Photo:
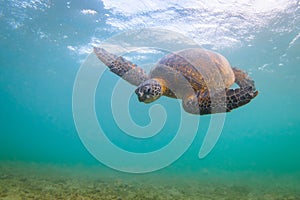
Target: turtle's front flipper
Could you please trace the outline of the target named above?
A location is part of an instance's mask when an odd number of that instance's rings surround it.
[[[94,53],[96,54],[97,58],[101,60],[111,71],[130,83],[137,86],[149,79],[144,70],[136,65],[120,56],[117,56],[106,51],[105,49],[101,48],[94,47]]]

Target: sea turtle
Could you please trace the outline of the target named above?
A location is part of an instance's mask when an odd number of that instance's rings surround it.
[[[135,91],[140,102],[149,103],[154,101],[163,95],[169,97],[182,99],[182,104],[185,111],[189,113],[201,115],[224,112],[228,112],[232,110],[248,103],[257,96],[258,92],[255,87],[254,82],[247,73],[237,68],[232,68],[226,58],[218,53],[208,50],[200,48],[193,48],[181,50],[177,52],[171,53],[163,57],[156,65],[148,75],[145,70],[120,56],[115,55],[102,48],[94,47],[94,53],[111,71],[130,83],[138,87]],[[235,89],[229,89],[235,83],[240,87]]]

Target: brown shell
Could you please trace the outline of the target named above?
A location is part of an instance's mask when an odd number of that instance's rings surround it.
[[[172,53],[165,56],[159,61],[155,68],[151,71],[150,76],[152,78],[160,78],[166,81],[167,86],[177,94],[178,99],[183,96],[188,92],[187,87],[193,88],[196,91],[206,92],[212,90],[217,91],[220,89],[225,90],[223,89],[228,88],[235,82],[235,77],[232,69],[229,63],[225,57],[215,52],[199,48],[194,48],[192,49],[187,49]]]

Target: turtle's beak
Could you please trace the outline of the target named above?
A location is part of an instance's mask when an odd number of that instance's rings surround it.
[[[145,95],[142,91],[138,90],[136,90],[135,93],[137,94],[139,102],[147,103],[151,103],[152,102],[150,98],[149,99],[149,95]]]
[[[137,89],[136,88],[135,92],[138,97],[139,102],[144,102],[145,98],[146,99],[143,92],[141,90]]]
[[[145,101],[145,97],[141,96],[138,96],[139,103],[140,102],[144,102]]]
[[[151,103],[152,102],[150,98],[149,100],[149,96],[147,99],[147,95],[143,95],[142,93],[141,97],[138,93],[138,98],[139,102],[147,103]]]

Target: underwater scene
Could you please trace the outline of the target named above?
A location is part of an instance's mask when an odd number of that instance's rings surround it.
[[[0,200],[48,200],[52,199],[73,200],[161,200],[168,199],[213,200],[300,200],[300,72],[300,0],[217,0],[206,1],[194,0],[117,0],[0,0]]]

